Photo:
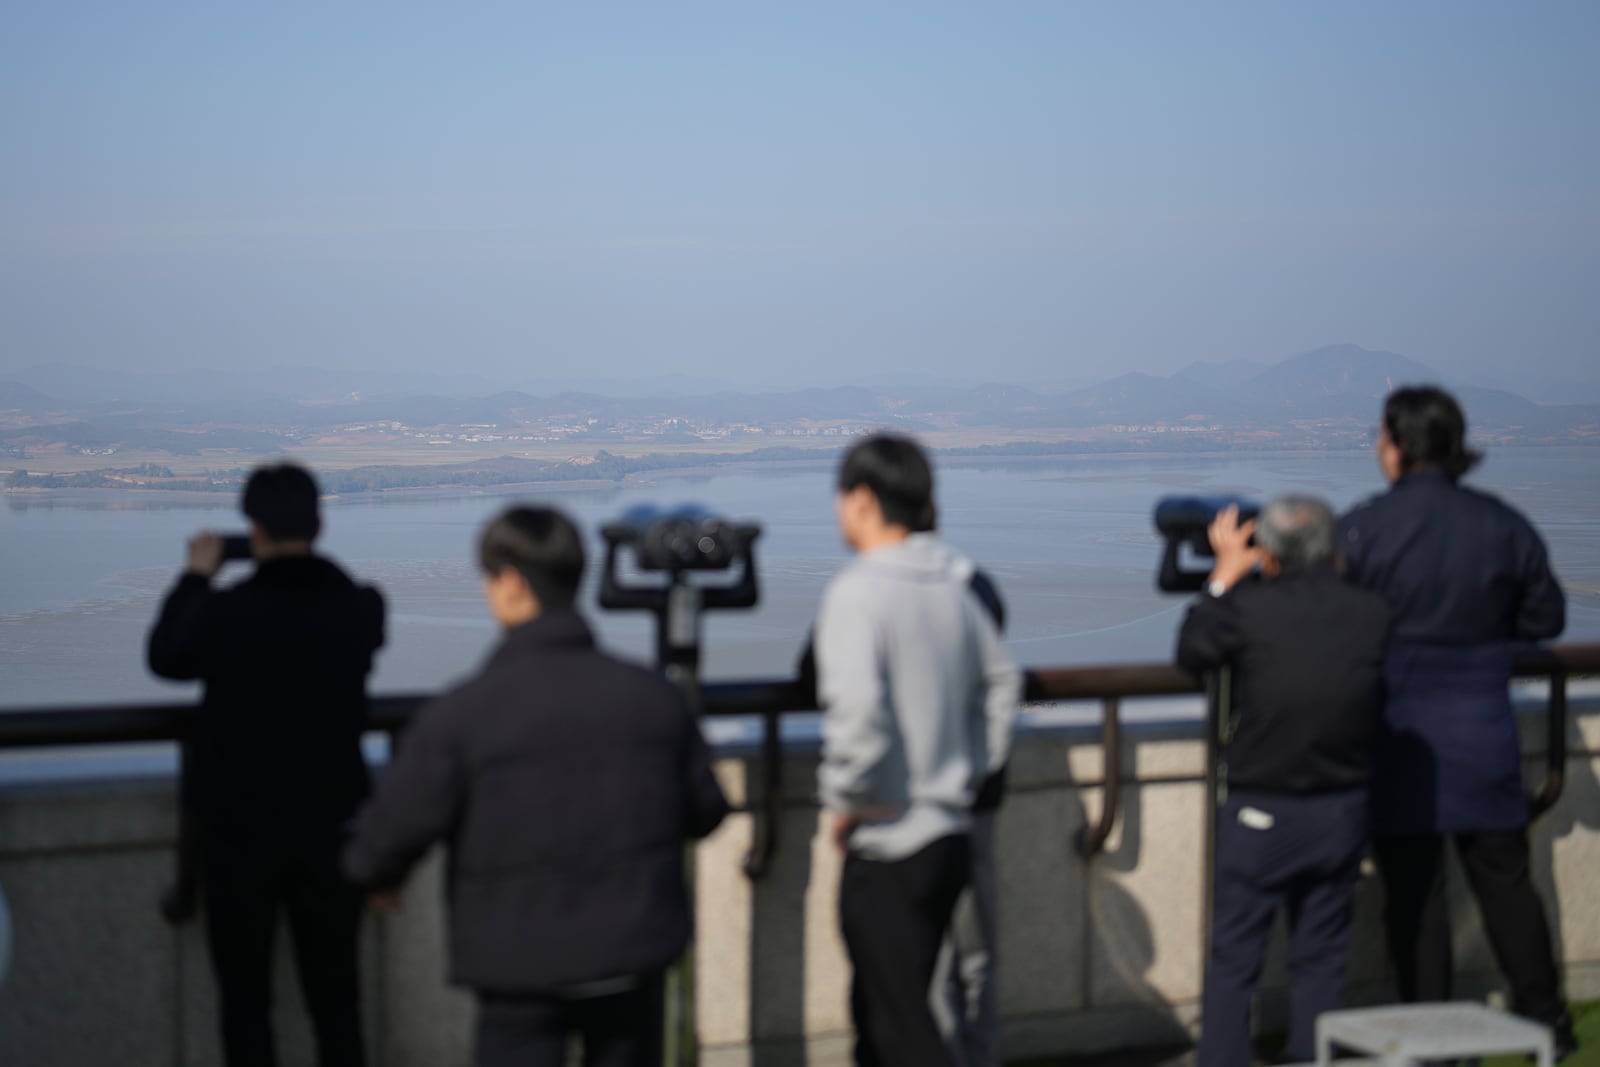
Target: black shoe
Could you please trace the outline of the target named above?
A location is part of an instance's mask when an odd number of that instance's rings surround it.
[[[1552,1043],[1553,1061],[1559,1064],[1573,1056],[1577,1053],[1579,1046],[1569,1012],[1563,1012],[1557,1019],[1548,1024],[1552,1032]],[[1524,1057],[1530,1062],[1536,1062],[1536,1056],[1529,1054]]]
[[[1575,1055],[1579,1046],[1570,1014],[1564,1011],[1552,1025],[1553,1035],[1553,1052],[1554,1060],[1559,1063]]]

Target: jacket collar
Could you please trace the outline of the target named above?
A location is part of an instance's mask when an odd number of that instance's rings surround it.
[[[1443,471],[1436,468],[1425,468],[1404,473],[1392,488],[1396,490],[1407,488],[1430,486],[1442,486],[1453,485],[1454,481]]]
[[[1290,566],[1285,566],[1276,577],[1270,580],[1276,582],[1318,581],[1339,580],[1340,576],[1338,568],[1333,560],[1322,560],[1315,563]]]
[[[262,585],[278,587],[313,586],[348,584],[350,579],[336,564],[324,557],[314,554],[300,556],[281,556],[259,561],[251,580]]]
[[[577,609],[568,607],[544,613],[529,621],[508,629],[490,661],[496,663],[506,659],[550,649],[582,650],[594,647],[595,642],[592,631]]]

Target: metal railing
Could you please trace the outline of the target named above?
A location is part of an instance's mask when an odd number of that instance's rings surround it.
[[[1221,719],[1217,695],[1220,688],[1171,664],[1146,663],[1084,667],[1039,668],[1025,672],[1025,699],[1029,702],[1100,702],[1103,800],[1096,823],[1082,829],[1075,845],[1086,860],[1102,851],[1115,826],[1122,783],[1122,701],[1129,698],[1209,694],[1208,781],[1214,786],[1218,729]],[[710,682],[703,686],[703,708],[706,716],[759,716],[763,728],[758,757],[760,787],[748,800],[757,823],[754,844],[745,861],[745,872],[754,878],[764,874],[780,844],[783,752],[780,725],[784,714],[815,710],[815,695],[798,678]],[[197,705],[187,703],[0,709],[0,749],[183,741]],[[1516,656],[1514,671],[1518,678],[1549,678],[1545,777],[1529,801],[1534,816],[1554,806],[1563,789],[1567,726],[1567,679],[1573,673],[1600,672],[1600,642],[1525,649]],[[370,705],[370,727],[378,732],[399,733],[432,694],[375,696]]]

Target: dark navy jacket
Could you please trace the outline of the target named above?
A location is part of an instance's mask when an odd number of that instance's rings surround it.
[[[685,884],[685,840],[709,834],[730,810],[713,774],[710,753],[683,696],[657,673],[602,653],[580,615],[571,609],[551,612],[510,630],[478,675],[424,707],[403,737],[345,856],[346,873],[359,885],[379,889],[396,885],[434,841],[448,841],[452,980],[485,993],[539,993],[662,970],[680,955],[690,935],[691,911]]]
[[[1394,612],[1393,638],[1386,667],[1387,703],[1374,786],[1375,831],[1381,835],[1509,829],[1525,824],[1527,817],[1519,745],[1508,691],[1513,650],[1517,644],[1553,638],[1565,627],[1565,597],[1551,570],[1543,540],[1523,516],[1493,496],[1456,483],[1437,471],[1408,473],[1388,491],[1351,510],[1340,523],[1340,542],[1351,582],[1384,595]]]

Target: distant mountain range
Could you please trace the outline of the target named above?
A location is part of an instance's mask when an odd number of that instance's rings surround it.
[[[1195,363],[1168,377],[1131,372],[1082,388],[1052,394],[1012,385],[875,387],[855,386],[775,392],[713,392],[627,396],[568,391],[545,395],[511,391],[468,396],[398,391],[369,397],[338,376],[315,376],[297,385],[294,372],[275,372],[272,385],[202,399],[184,393],[194,382],[128,374],[116,380],[63,370],[0,384],[0,419],[30,424],[32,441],[52,427],[75,426],[83,444],[149,433],[151,448],[173,443],[168,433],[178,430],[193,448],[200,432],[225,433],[239,447],[259,446],[272,431],[305,430],[391,420],[415,427],[525,424],[562,418],[597,428],[652,421],[692,425],[740,423],[755,426],[837,423],[895,426],[910,431],[965,429],[1043,430],[1117,426],[1211,428],[1241,431],[1334,422],[1370,427],[1377,422],[1384,397],[1397,385],[1441,381],[1433,370],[1402,355],[1347,345],[1320,348],[1266,367],[1248,362]],[[1531,440],[1600,440],[1600,406],[1593,404],[1544,405],[1507,391],[1451,382],[1475,432],[1512,435]]]

